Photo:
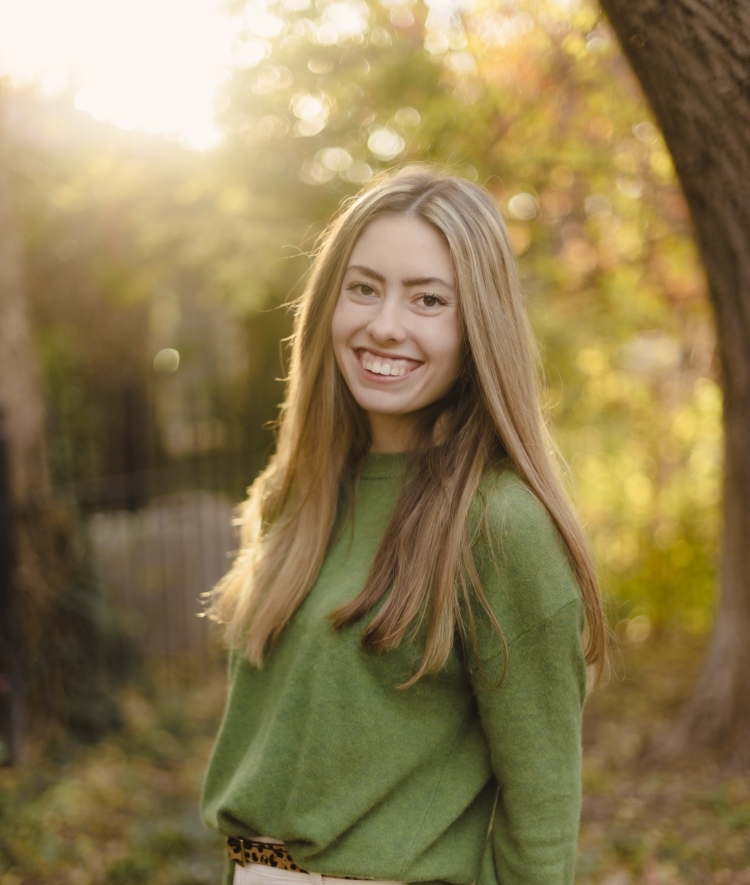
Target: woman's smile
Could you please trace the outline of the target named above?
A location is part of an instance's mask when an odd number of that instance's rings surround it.
[[[362,349],[357,352],[360,363],[367,374],[376,376],[373,380],[381,381],[387,378],[402,378],[410,374],[421,365],[421,362],[396,355],[391,355]]]

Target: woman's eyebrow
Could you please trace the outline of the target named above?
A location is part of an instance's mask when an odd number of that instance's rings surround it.
[[[411,277],[409,278],[402,279],[402,284],[406,286],[414,286],[429,285],[437,283],[453,291],[453,286],[448,282],[440,278],[434,277]]]
[[[385,278],[383,275],[372,269],[362,265],[349,265],[346,271],[357,271],[366,275],[380,282],[385,282]]]
[[[436,284],[440,284],[453,291],[453,285],[439,277],[408,277],[401,280],[402,284],[409,287],[416,286]],[[349,265],[346,271],[356,271],[366,275],[380,282],[385,282],[385,277],[378,272],[364,265]]]

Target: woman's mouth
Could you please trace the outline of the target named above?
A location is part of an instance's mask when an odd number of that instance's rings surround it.
[[[357,353],[360,363],[365,370],[376,375],[403,377],[422,364],[418,361],[401,357],[379,355],[366,350],[358,350]]]

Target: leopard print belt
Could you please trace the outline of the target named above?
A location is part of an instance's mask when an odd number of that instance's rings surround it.
[[[295,863],[284,843],[272,843],[251,839],[229,837],[227,840],[228,858],[243,868],[248,864],[257,864],[264,865],[282,870],[303,873],[308,872]],[[336,878],[351,879],[355,877],[337,877]]]
[[[265,842],[252,839],[229,837],[227,843],[229,858],[242,867],[250,863],[266,865],[282,870],[304,873],[308,872],[298,866],[293,860],[285,844]]]

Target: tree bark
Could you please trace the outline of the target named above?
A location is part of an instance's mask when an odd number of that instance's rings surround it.
[[[690,209],[695,234],[705,267],[716,322],[723,396],[724,449],[723,530],[720,557],[720,591],[713,634],[696,692],[682,713],[667,744],[672,753],[710,746],[728,753],[735,765],[750,765],[750,1],[739,0],[602,0],[602,4],[659,123]]]

